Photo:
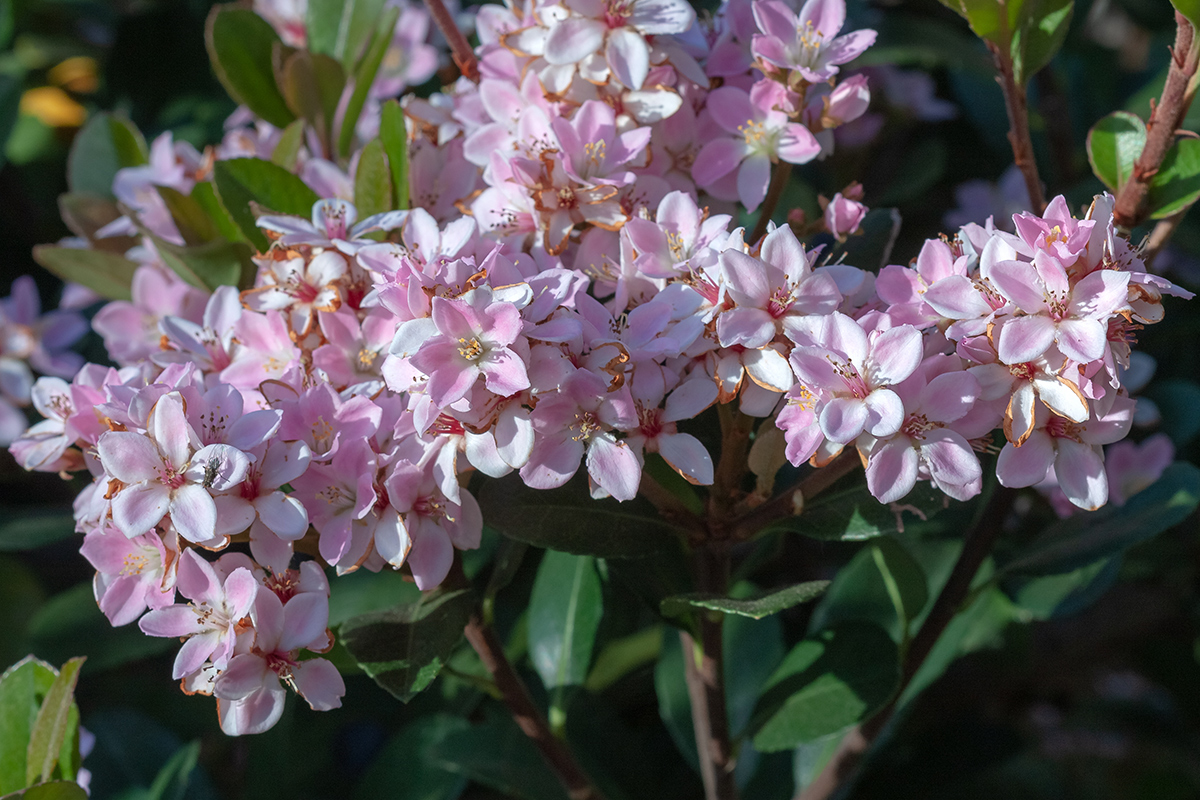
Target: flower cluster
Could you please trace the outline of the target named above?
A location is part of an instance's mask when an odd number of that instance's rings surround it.
[[[74,509],[101,609],[116,626],[137,620],[148,635],[186,638],[174,667],[185,691],[218,697],[222,727],[231,734],[261,731],[278,719],[286,682],[318,710],[337,706],[344,688],[330,663],[300,655],[329,649],[326,564],[338,572],[403,568],[422,590],[442,583],[458,550],[479,546],[483,518],[463,476],[516,474],[530,487],[549,490],[585,471],[593,498],[633,499],[648,452],[657,454],[693,485],[714,482],[713,458],[685,427],[713,404],[730,404],[781,429],[787,460],[821,466],[852,444],[864,459],[869,490],[882,502],[900,501],[921,479],[960,501],[981,491],[980,452],[1004,431],[996,474],[1006,486],[1031,486],[1053,475],[1072,504],[1096,508],[1108,498],[1101,446],[1126,435],[1133,408],[1121,381],[1136,330],[1162,317],[1161,295],[1185,293],[1147,271],[1111,223],[1111,197],[1100,196],[1080,220],[1057,198],[1042,216],[1018,214],[1014,233],[975,225],[927,242],[914,264],[869,273],[804,245],[791,226],[770,226],[758,242],[732,223],[730,199],[753,211],[765,199],[774,162],[806,163],[832,148],[832,129],[865,113],[870,97],[862,75],[839,82],[839,69],[874,41],[871,30],[844,34],[843,0],[808,0],[797,14],[779,0],[731,0],[703,26],[684,0],[569,0],[481,7],[477,19],[480,83],[464,79],[427,100],[407,98],[412,207],[358,219],[347,171],[304,147],[295,169],[323,198],[306,218],[262,213],[256,223],[269,240],[251,289],[198,290],[168,270],[154,243],[182,241],[156,187],[186,190],[209,177],[211,160],[271,153],[281,132],[240,112],[225,143],[203,156],[162,136],[149,165],[117,173],[128,213],[101,235],[141,234],[131,300],[110,303],[93,321],[119,368],[86,365],[71,382],[45,377],[32,390],[43,416],[12,448],[26,469],[91,473]],[[397,92],[437,59],[422,49],[425,28],[410,19],[399,60],[375,88],[375,99]],[[854,183],[825,203],[823,220],[801,230],[847,240],[868,212]],[[293,44],[305,41],[296,18],[267,14]],[[318,557],[294,567],[296,550]],[[225,552],[211,563],[197,549]],[[359,128],[379,128],[369,112]],[[246,542],[250,556],[226,549]]]

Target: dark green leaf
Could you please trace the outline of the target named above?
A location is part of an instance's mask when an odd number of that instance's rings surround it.
[[[891,697],[899,678],[898,654],[895,644],[885,631],[875,625],[853,622],[828,629],[802,641],[791,651],[767,682],[751,723],[755,748],[765,752],[790,749],[801,743],[813,741],[846,728],[868,717]]]
[[[1082,568],[1065,573],[1007,582],[1004,588],[1016,606],[1032,619],[1045,620],[1072,614],[1089,605],[1111,588],[1119,575],[1122,559],[1119,555],[1108,559],[1102,559]]]
[[[383,144],[391,172],[392,184],[395,194],[393,208],[403,210],[409,207],[408,158],[408,141],[403,111],[395,99],[382,103],[379,138]]]
[[[190,247],[172,244],[152,235],[157,250],[164,263],[189,284],[203,290],[211,291],[222,285],[248,288],[252,285],[257,268],[252,259],[253,254],[249,244],[221,239]]]
[[[37,574],[22,560],[6,556],[0,556],[0,625],[6,634],[0,638],[0,666],[13,663],[27,652],[25,644],[26,632],[29,622],[45,600],[45,593],[37,578]]]
[[[121,216],[121,212],[113,199],[96,195],[75,193],[64,193],[58,197],[58,205],[61,217],[73,234],[91,242],[92,248],[111,252],[122,255],[138,243],[135,236],[110,236],[96,240],[95,235],[98,230]]]
[[[478,498],[486,520],[503,535],[541,547],[570,553],[608,558],[635,558],[648,556],[664,550],[676,528],[661,519],[655,509],[640,498],[625,503],[613,499],[593,500],[588,493],[586,476],[580,475],[563,487],[550,490],[535,490],[527,487],[515,476],[488,482]]]
[[[176,751],[157,774],[144,800],[182,800],[188,787],[193,772],[197,765],[200,752],[200,741],[194,741]]]
[[[860,232],[847,238],[846,242],[839,244],[833,251],[830,257],[830,263],[842,262],[872,272],[878,272],[881,267],[889,263],[893,247],[899,234],[901,223],[899,210],[892,208],[877,208],[869,211],[860,226]]]
[[[1147,205],[1152,219],[1161,219],[1187,208],[1200,197],[1200,139],[1184,138],[1177,141],[1167,152],[1159,169],[1151,179],[1147,197]]]
[[[399,606],[417,603],[421,600],[421,593],[414,583],[405,580],[401,574],[389,569],[376,572],[361,569],[350,574],[337,577],[337,592],[331,592],[329,625],[336,628],[354,617]]]
[[[241,158],[218,161],[214,164],[214,179],[217,196],[243,233],[261,253],[267,250],[268,242],[264,234],[255,224],[255,215],[250,206],[251,201],[273,212],[297,215],[307,219],[311,216],[312,206],[321,199],[300,178],[271,162],[254,158]]]
[[[53,684],[56,676],[54,669],[48,664],[29,656],[10,667],[0,677],[0,794],[15,792],[28,786],[26,779],[28,747],[42,700]]]
[[[530,600],[528,630],[531,659],[547,689],[568,686],[577,686],[583,683],[590,665],[596,636],[603,613],[601,584],[591,557],[548,551],[540,564]]]
[[[1132,173],[1133,165],[1145,146],[1146,128],[1142,120],[1129,112],[1117,111],[1100,120],[1090,130],[1087,139],[1087,150],[1089,161],[1096,176],[1111,190],[1118,191],[1128,180]]]
[[[710,610],[757,619],[765,617],[812,600],[820,596],[831,583],[827,581],[810,581],[765,594],[755,598],[737,599],[717,595],[695,594],[681,595],[665,599],[660,607],[665,616],[679,616],[697,608]]]
[[[789,530],[817,539],[850,541],[863,540],[903,530],[906,526],[925,522],[943,510],[947,502],[946,496],[927,483],[919,483],[912,492],[892,507],[880,503],[871,496],[860,474],[855,476],[824,492],[807,505],[801,515],[785,518],[774,525],[773,529]]]
[[[68,182],[71,192],[89,194],[111,198],[113,178],[119,169],[147,164],[147,151],[145,142],[138,130],[129,122],[106,112],[101,112],[94,115],[75,136],[68,160]]]
[[[169,187],[155,186],[173,219],[180,234],[187,245],[200,245],[221,237],[216,224],[201,205],[193,198]]]
[[[1078,514],[1052,525],[1023,550],[1002,566],[1002,573],[1008,575],[1049,575],[1072,571],[1152,538],[1187,518],[1200,502],[1200,469],[1188,462],[1176,462],[1170,466],[1154,484],[1130,498],[1123,507],[1109,506],[1095,512]]]
[[[595,664],[585,680],[584,686],[591,692],[600,692],[635,670],[656,661],[661,653],[664,633],[663,625],[657,625],[607,643],[595,659]]]
[[[42,266],[65,281],[77,282],[109,300],[132,300],[130,286],[137,265],[120,255],[100,250],[89,250],[42,245],[33,248],[33,257]]]
[[[400,13],[400,8],[392,5],[383,11],[366,52],[358,66],[354,76],[354,88],[347,103],[338,138],[338,153],[344,158],[348,158],[351,152],[356,125],[372,84],[393,37],[393,33]]]
[[[77,654],[88,657],[83,674],[89,675],[172,650],[178,643],[170,639],[146,636],[133,624],[114,629],[97,607],[90,579],[50,598],[31,621],[29,627],[29,639],[32,651],[52,661],[62,662]]]
[[[30,550],[75,536],[73,516],[71,512],[40,508],[20,511],[6,510],[4,522],[0,522],[0,552],[10,552]]]
[[[295,168],[300,149],[304,144],[305,120],[296,120],[284,129],[276,146],[272,152],[271,161],[290,172]]]
[[[284,128],[295,119],[277,85],[272,64],[272,47],[281,40],[267,21],[247,8],[239,8],[231,4],[214,6],[208,17],[206,27],[206,44],[214,72],[234,100],[245,105],[258,116],[278,128]]]
[[[364,671],[386,690],[405,703],[429,685],[435,678],[461,639],[463,630],[475,601],[470,589],[429,592],[413,603],[355,617],[342,624],[340,634],[342,643]]]
[[[306,24],[308,35],[307,45],[310,50],[332,56],[340,60],[347,71],[351,71],[372,31],[378,24],[385,0],[310,0],[307,7]]]
[[[950,622],[900,698],[901,705],[911,699],[940,676],[954,660],[960,656],[985,648],[998,647],[1003,644],[1002,632],[1018,613],[1006,596],[998,589],[990,589],[982,593],[968,608],[961,611]]]
[[[40,784],[21,791],[3,796],[0,800],[88,800],[88,794],[79,784],[72,781],[54,781]]]
[[[3,166],[7,142],[18,120],[20,102],[24,89],[24,74],[1,74],[0,79],[0,166]],[[5,10],[10,10],[12,4],[5,2],[0,5]]]
[[[1010,0],[1008,5],[1015,8],[1015,12],[1011,11],[1007,15],[1003,13],[1003,6],[996,0],[939,0],[946,6],[957,12],[968,21],[972,30],[979,38],[990,41],[1007,50],[1011,40],[1011,30],[1010,19],[1015,17],[1023,4],[1023,0]]]
[[[1200,0],[1171,0],[1172,5],[1181,14],[1196,28],[1200,28]]]
[[[194,187],[190,196],[204,211],[212,222],[221,238],[235,242],[244,242],[249,244],[249,240],[244,235],[216,194],[214,184],[210,182],[198,182]]]
[[[1195,413],[1200,406],[1200,385],[1190,381],[1179,380],[1153,381],[1145,392],[1146,396],[1155,402],[1160,411],[1163,431],[1167,433],[1177,448],[1188,445],[1200,432],[1200,414]]]
[[[367,144],[360,153],[355,180],[354,202],[361,219],[374,214],[392,210],[393,194],[390,172],[383,146],[380,140],[376,138]]]
[[[354,800],[452,800],[461,794],[468,780],[461,772],[447,769],[432,760],[430,751],[450,735],[470,731],[470,724],[461,717],[440,714],[420,718],[408,724],[385,744],[357,785],[353,795]]]
[[[340,64],[331,57],[300,50],[284,57],[277,79],[278,84],[291,111],[298,117],[307,121],[313,127],[327,154],[332,151],[333,121],[346,79]]]
[[[1073,0],[1024,0],[1021,16],[1015,29],[1011,49],[1014,62],[1014,77],[1017,84],[1022,85],[1048,64],[1063,43],[1069,28],[1073,10]]]
[[[565,800],[566,795],[560,784],[527,736],[522,733],[508,715],[492,715],[482,723],[465,729],[452,730],[429,746],[427,763],[478,782],[507,795],[525,800]]]
[[[928,589],[923,569],[903,546],[890,536],[876,539],[860,551],[839,571],[828,592],[814,611],[809,626],[809,632],[815,632],[845,621],[855,620],[875,623],[887,630],[897,642],[901,641],[909,624],[918,617],[928,599]]]
[[[486,605],[491,603],[499,592],[510,584],[520,567],[528,548],[527,543],[507,538],[501,538],[493,562],[492,568],[484,594],[483,601]]]
[[[52,777],[65,741],[68,737],[68,725],[74,700],[74,689],[85,658],[77,657],[67,661],[60,670],[44,699],[31,732],[27,753],[26,772],[26,784],[45,783]],[[78,726],[78,712],[74,723]]]

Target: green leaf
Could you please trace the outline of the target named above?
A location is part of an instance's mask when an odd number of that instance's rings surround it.
[[[529,605],[528,637],[532,662],[547,689],[579,685],[583,683],[590,665],[596,636],[603,613],[601,585],[592,557],[548,551],[539,566]]]
[[[200,741],[194,741],[178,749],[160,770],[142,800],[183,800],[192,775],[198,763],[201,745]]]
[[[1195,413],[1200,406],[1200,386],[1191,381],[1179,380],[1153,381],[1144,394],[1158,406],[1162,419],[1162,428],[1170,437],[1177,448],[1186,447],[1200,432],[1200,414]]]
[[[220,237],[229,241],[249,243],[248,239],[242,232],[216,194],[214,184],[210,182],[197,182],[193,189],[190,198],[198,204],[214,225]]]
[[[202,290],[211,291],[222,285],[248,288],[252,285],[257,268],[252,259],[253,254],[250,246],[244,243],[219,239],[195,246],[181,246],[172,244],[156,236],[151,236],[162,261],[187,283]]]
[[[427,592],[417,602],[355,617],[343,623],[339,631],[342,643],[363,670],[383,688],[406,703],[433,681],[459,642],[475,601],[470,589]]]
[[[109,300],[132,300],[130,288],[137,265],[120,255],[100,250],[90,250],[42,245],[33,247],[33,258],[42,266],[63,280],[79,283]]]
[[[186,245],[200,245],[219,238],[220,234],[215,223],[198,201],[172,188],[164,186],[155,186],[175,222],[176,226]]]
[[[304,144],[305,124],[304,120],[296,120],[287,126],[282,133],[279,141],[272,152],[271,161],[290,172],[295,168],[300,150]]]
[[[144,636],[135,624],[114,629],[97,607],[93,592],[92,581],[88,580],[50,598],[29,623],[29,643],[33,652],[52,661],[62,662],[75,655],[87,656],[85,674],[90,675],[172,650],[178,645],[170,639]]]
[[[830,581],[810,581],[765,594],[755,598],[737,599],[717,595],[696,593],[669,597],[662,601],[661,610],[665,616],[676,617],[697,608],[758,619],[813,600],[820,596],[830,586]]]
[[[1003,565],[1001,573],[1005,575],[1047,575],[1069,572],[1125,550],[1134,545],[1152,538],[1186,519],[1200,503],[1200,469],[1188,462],[1176,462],[1167,468],[1157,482],[1132,497],[1122,507],[1108,506],[1096,512],[1077,514],[1050,526],[1028,546]]]
[[[122,255],[131,247],[136,245],[137,239],[131,236],[114,236],[96,240],[95,235],[98,230],[121,216],[121,212],[113,199],[90,194],[72,193],[64,193],[58,197],[59,212],[65,224],[75,235],[88,240],[94,249],[100,249]]]
[[[50,665],[30,655],[7,669],[0,677],[0,795],[14,792],[27,787],[26,776],[29,744],[42,700],[53,684],[57,674]]]
[[[566,800],[566,794],[558,781],[527,736],[520,731],[509,715],[492,714],[483,723],[463,729],[453,730],[429,747],[427,763],[470,779],[510,796],[527,800]]]
[[[354,202],[361,219],[374,214],[392,210],[393,194],[390,171],[382,142],[377,138],[367,144],[360,153],[355,180]]]
[[[285,128],[295,119],[276,83],[272,60],[272,47],[281,40],[267,21],[250,10],[228,4],[214,6],[207,19],[205,41],[214,71],[220,81],[234,100],[245,105],[258,116],[278,128]]]
[[[1172,6],[1181,14],[1196,28],[1200,28],[1200,0],[1171,0]]]
[[[309,0],[306,13],[307,45],[311,51],[328,55],[338,59],[348,72],[352,70],[372,29],[376,26],[384,5],[384,0]]]
[[[510,584],[516,575],[523,561],[528,548],[528,544],[512,539],[505,538],[500,540],[493,562],[493,565],[484,594],[484,602],[487,603],[493,600],[499,592]]]
[[[861,475],[856,474],[831,489],[823,492],[805,507],[802,515],[785,518],[774,524],[771,529],[793,531],[816,539],[850,541],[863,540],[903,530],[907,526],[926,522],[946,508],[946,496],[927,483],[919,483],[912,492],[892,507],[880,503],[871,496]]]
[[[366,53],[359,64],[354,76],[354,88],[347,103],[338,138],[338,152],[342,158],[348,158],[351,152],[356,124],[363,108],[371,86],[393,37],[393,33],[400,13],[400,7],[392,6],[383,11]]]
[[[924,571],[908,551],[894,539],[889,536],[872,540],[869,546],[859,551],[837,574],[832,585],[810,619],[809,632],[814,632],[851,620],[870,622],[880,625],[899,643],[906,637],[909,624],[918,617],[928,600],[928,588]]]
[[[1069,29],[1073,10],[1073,0],[1024,0],[1018,25],[1014,29],[1011,48],[1014,64],[1014,77],[1017,84],[1021,86],[1047,65],[1061,47]]]
[[[119,169],[146,164],[148,153],[144,139],[135,126],[128,121],[103,111],[94,115],[75,136],[68,159],[68,183],[72,193],[83,193],[112,198],[112,185],[114,176]]]
[[[307,121],[315,131],[327,154],[332,152],[333,121],[346,81],[341,65],[331,57],[300,50],[285,56],[276,79],[290,110],[298,117]],[[282,48],[282,43],[276,47]]]
[[[1147,196],[1147,205],[1151,219],[1160,219],[1171,216],[1193,204],[1200,196],[1200,139],[1184,138],[1179,140],[1168,150],[1158,171],[1151,179]]]
[[[754,746],[761,751],[770,752],[792,748],[842,730],[867,718],[892,696],[899,678],[898,654],[895,643],[880,627],[866,623],[851,622],[821,632],[800,642],[787,656],[767,682],[751,723]]]
[[[635,670],[656,661],[662,650],[664,630],[662,625],[656,625],[608,642],[595,659],[595,663],[584,683],[585,688],[594,693],[599,693]]]
[[[27,789],[0,797],[0,800],[88,800],[88,794],[79,784],[72,781],[53,781],[34,786]]]
[[[330,595],[329,625],[335,628],[358,616],[399,606],[420,603],[422,594],[412,581],[406,581],[400,573],[388,569],[375,572],[359,570],[349,574],[337,577],[338,590]]]
[[[214,180],[217,196],[243,233],[260,252],[266,252],[269,244],[264,234],[255,224],[256,215],[250,206],[251,202],[276,213],[298,215],[306,219],[311,216],[312,208],[320,199],[301,179],[276,164],[256,158],[240,158],[218,161],[214,165]]]
[[[958,13],[967,20],[972,30],[979,38],[990,41],[1007,50],[1011,41],[1010,17],[1015,15],[1011,12],[1007,15],[1003,13],[1003,6],[996,0],[939,0],[944,5]],[[1017,13],[1023,4],[1022,0],[1010,0],[1009,5],[1016,8]]]
[[[408,140],[403,111],[395,99],[391,99],[382,104],[379,137],[384,147],[390,169],[395,198],[392,208],[403,210],[409,208],[408,153]]]
[[[31,732],[27,751],[26,774],[26,785],[50,781],[67,737],[71,709],[74,704],[74,689],[85,657],[76,657],[67,661],[60,670],[44,699]],[[74,723],[78,726],[78,712]]]
[[[2,74],[0,78],[0,167],[4,162],[7,142],[15,127],[19,116],[20,101],[24,91],[24,74]],[[10,3],[0,3],[3,9],[11,9]]]
[[[353,800],[451,800],[458,797],[466,787],[468,781],[461,771],[450,770],[432,760],[432,749],[452,734],[470,731],[470,724],[466,719],[446,714],[438,714],[419,718],[406,725],[384,745],[356,787],[352,796]]]
[[[1091,604],[1110,588],[1119,576],[1122,560],[1120,556],[1102,559],[1074,571],[1022,580],[1005,582],[1004,590],[1027,619],[1046,620],[1074,613]]]
[[[486,520],[503,535],[541,547],[579,555],[592,555],[604,558],[637,558],[649,556],[665,550],[677,529],[661,519],[655,509],[641,498],[622,503],[613,499],[593,500],[588,492],[586,476],[578,476],[565,486],[550,490],[529,489],[515,476],[508,478],[488,481],[478,498]]]
[[[23,510],[5,509],[4,521],[0,523],[0,552],[15,552],[35,549],[39,547],[70,538],[75,535],[73,514],[69,511],[41,508]]]
[[[1137,115],[1118,110],[1098,121],[1089,132],[1087,139],[1088,158],[1094,173],[1112,191],[1118,191],[1130,178],[1134,164],[1145,146],[1147,131],[1144,123]]]

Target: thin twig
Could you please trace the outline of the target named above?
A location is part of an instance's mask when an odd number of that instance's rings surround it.
[[[758,218],[752,233],[745,243],[752,246],[761,239],[766,232],[768,223],[771,219],[773,214],[791,174],[793,166],[790,162],[779,161],[775,166],[768,188],[767,194],[760,209]]]
[[[953,569],[916,636],[912,638],[901,666],[901,679],[891,702],[869,719],[849,732],[822,771],[812,783],[796,796],[796,800],[826,800],[845,782],[855,776],[863,756],[893,716],[898,702],[953,618],[961,609],[976,575],[1000,535],[1016,495],[1014,490],[998,487],[994,492],[977,526],[968,537]]]
[[[709,514],[708,525],[710,537],[718,539],[725,537],[726,523],[741,486],[742,481],[748,471],[749,436],[754,424],[754,419],[737,410],[731,402],[718,406],[719,416],[722,434],[721,453],[714,472],[714,481],[709,496]]]
[[[472,81],[478,83],[480,79],[478,64],[472,48],[466,38],[458,27],[449,11],[441,0],[424,0],[434,20],[450,47],[453,60],[463,75]]]
[[[643,471],[640,482],[638,492],[656,508],[663,519],[683,526],[692,540],[702,540],[708,531],[705,522],[696,514],[686,507],[680,499]]]
[[[723,614],[699,610],[697,614],[700,638],[698,645],[689,633],[681,631],[681,640],[698,757],[707,800],[735,800],[738,796],[733,774],[735,763],[733,756],[725,698],[723,667]],[[729,558],[727,549],[702,548],[692,554],[697,591],[725,594],[728,582]]]
[[[848,448],[826,465],[807,474],[795,484],[768,501],[733,521],[733,536],[737,539],[749,539],[775,521],[794,515],[803,509],[805,503],[849,473],[862,463],[855,448]]]
[[[1115,223],[1126,232],[1144,222],[1147,212],[1146,203],[1150,182],[1159,169],[1166,154],[1174,142],[1177,131],[1186,115],[1194,90],[1189,91],[1189,84],[1196,73],[1200,52],[1193,27],[1181,14],[1176,13],[1177,33],[1170,66],[1161,97],[1153,109],[1147,125],[1147,138],[1142,152],[1134,164],[1131,177],[1119,191],[1115,201],[1113,214]]]
[[[502,644],[491,627],[484,623],[480,611],[475,609],[464,630],[466,637],[493,678],[502,699],[520,728],[532,741],[561,782],[571,800],[605,800],[604,796],[592,783],[576,760],[565,742],[555,737],[546,719],[533,700],[522,680],[505,654]]]
[[[988,46],[992,53],[998,74],[997,79],[1004,95],[1006,110],[1010,124],[1008,136],[1016,165],[1023,175],[1034,213],[1041,214],[1046,204],[1037,167],[1029,128],[1026,87],[1016,83],[1011,55],[1004,49],[989,41]]]

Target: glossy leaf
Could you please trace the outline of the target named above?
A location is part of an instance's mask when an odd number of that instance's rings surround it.
[[[393,800],[451,800],[461,794],[468,780],[460,771],[450,770],[432,760],[431,753],[436,746],[450,735],[471,730],[466,719],[445,714],[437,714],[419,718],[407,724],[384,745],[356,787],[353,796],[353,800],[377,800],[384,797]]]
[[[286,170],[291,171],[295,168],[300,150],[304,144],[305,124],[304,120],[296,120],[287,126],[282,133],[278,142],[272,152],[271,161]]]
[[[1170,0],[1173,7],[1181,14],[1196,28],[1200,28],[1200,0]]]
[[[382,104],[379,137],[384,147],[390,171],[394,193],[394,209],[407,209],[409,204],[408,157],[408,141],[403,111],[395,99],[390,99]]]
[[[1002,575],[1049,575],[1072,571],[1154,537],[1187,518],[1200,503],[1200,469],[1188,462],[1176,462],[1167,468],[1158,481],[1129,499],[1123,507],[1107,506],[1096,512],[1078,514],[1052,525],[1002,567]]]
[[[1158,171],[1151,179],[1146,201],[1151,219],[1163,219],[1187,208],[1200,198],[1200,139],[1184,138],[1177,141],[1167,152]]]
[[[60,754],[68,737],[68,727],[74,702],[74,689],[85,658],[77,657],[69,660],[61,667],[44,699],[31,732],[27,753],[26,770],[26,785],[49,781],[59,760]],[[75,714],[75,725],[78,726],[78,710]]]
[[[1144,148],[1147,134],[1145,125],[1141,118],[1128,112],[1118,111],[1103,118],[1092,127],[1087,138],[1087,150],[1089,161],[1096,176],[1111,190],[1116,192],[1129,180],[1135,162]]]
[[[52,781],[37,785],[21,791],[3,796],[0,800],[86,800],[90,796],[79,784],[72,781]]]
[[[230,4],[214,6],[207,19],[205,41],[214,72],[234,100],[246,106],[258,116],[278,128],[284,128],[295,119],[276,83],[272,62],[272,47],[281,40],[268,22],[248,8],[240,8]]]
[[[653,507],[640,498],[624,503],[611,499],[593,500],[588,493],[585,476],[580,475],[563,487],[551,490],[531,490],[515,475],[507,478],[489,481],[480,492],[479,500],[485,519],[503,535],[541,547],[579,555],[592,555],[605,558],[635,558],[649,556],[665,549],[676,529],[661,518]]]
[[[601,584],[591,557],[548,551],[539,566],[530,601],[528,631],[531,659],[545,686],[549,689],[567,686],[577,686],[583,683],[590,665],[596,636],[603,613]]]
[[[97,231],[122,215],[115,201],[111,198],[97,195],[69,192],[58,196],[58,208],[64,222],[74,235],[89,241],[94,249],[100,249],[123,255],[128,249],[136,244],[136,238],[127,236],[115,236],[98,239],[94,238]]]
[[[368,93],[393,37],[393,33],[400,13],[400,8],[392,5],[382,12],[366,52],[354,73],[354,87],[346,106],[338,138],[337,151],[344,159],[350,156],[357,122],[365,103]]]
[[[346,81],[346,76],[340,64],[331,57],[300,50],[284,56],[276,77],[278,85],[290,110],[298,117],[308,122],[323,145],[326,153],[332,152],[333,121]]]
[[[590,692],[600,692],[635,670],[656,661],[662,651],[664,631],[664,626],[657,625],[614,640],[607,643],[597,656],[593,667],[586,678],[584,685]]]
[[[186,245],[200,245],[221,237],[216,224],[197,200],[170,187],[156,186],[155,188],[164,202],[174,221],[178,230]]]
[[[384,6],[384,0],[310,0],[307,6],[306,17],[307,46],[312,52],[325,54],[340,60],[348,72],[352,69],[372,31],[377,25]]]
[[[242,232],[218,197],[217,197],[213,182],[204,181],[196,183],[192,191],[190,197],[205,213],[214,226],[217,233],[220,237],[228,241],[249,243],[248,239]]]
[[[0,79],[0,166],[4,165],[6,146],[9,138],[15,126],[19,116],[20,101],[24,90],[24,74],[1,74]],[[11,3],[5,2],[1,11],[6,11],[11,15]]]
[[[42,700],[53,684],[56,676],[55,670],[47,663],[29,656],[6,670],[0,677],[0,794],[6,794],[23,789],[28,785],[26,779],[29,743]]]
[[[1014,77],[1019,86],[1023,84],[1047,65],[1061,47],[1068,31],[1073,11],[1073,0],[1024,0],[1019,23],[1014,30],[1011,48],[1014,62]]]
[[[200,752],[200,741],[194,741],[178,749],[159,771],[143,800],[183,800],[193,773],[197,766]]]
[[[830,585],[830,581],[809,581],[752,598],[740,599],[708,594],[691,594],[669,597],[662,601],[661,610],[665,616],[679,616],[695,609],[704,609],[756,619],[762,618],[813,600],[822,595]]]
[[[131,300],[131,284],[137,265],[120,255],[100,250],[67,248],[48,245],[38,245],[33,248],[33,258],[42,266],[65,281],[72,281],[80,284],[111,300]]]
[[[860,551],[839,571],[830,588],[810,618],[809,631],[814,632],[847,621],[855,620],[875,623],[887,630],[898,643],[904,636],[908,624],[918,617],[928,600],[928,588],[924,571],[908,551],[891,537],[880,537]]]
[[[391,175],[382,143],[377,137],[367,144],[360,153],[355,180],[354,202],[359,214],[364,218],[371,215],[392,209],[393,193]]]
[[[480,783],[506,795],[524,800],[566,800],[565,792],[528,737],[523,734],[508,715],[495,714],[488,717],[482,724],[472,725],[464,729],[451,730],[443,737],[429,746],[427,763]]]
[[[866,623],[850,622],[821,632],[800,642],[786,657],[767,682],[751,723],[755,748],[765,752],[791,749],[799,744],[816,740],[860,722],[884,704],[892,695],[899,677],[898,655],[895,643],[880,627]]]
[[[947,498],[928,483],[920,482],[897,506],[897,510],[880,503],[871,496],[860,474],[854,475],[822,493],[806,506],[800,516],[788,517],[774,524],[771,529],[793,531],[813,538],[827,540],[857,541],[897,532],[908,526],[926,523],[946,508]]]
[[[388,692],[406,703],[433,682],[461,639],[463,630],[474,604],[474,597],[469,589],[427,592],[416,602],[354,617],[340,626],[341,642],[363,670]]]
[[[420,602],[422,594],[414,583],[405,580],[401,574],[390,569],[374,572],[362,569],[346,575],[336,576],[338,591],[331,592],[329,603],[329,625],[335,628],[355,617],[369,613]]]
[[[262,253],[269,247],[265,234],[255,225],[256,216],[250,205],[252,201],[263,208],[277,213],[297,215],[306,218],[310,217],[312,207],[320,198],[299,178],[276,164],[256,158],[240,158],[215,162],[213,172],[217,196],[248,240]]]
[[[144,138],[134,125],[128,121],[105,112],[94,114],[75,136],[68,159],[68,182],[71,192],[89,194],[111,198],[113,179],[119,169],[147,164],[148,152]]]
[[[257,267],[252,260],[252,250],[248,244],[221,239],[193,246],[181,246],[172,244],[157,237],[151,237],[163,262],[187,283],[200,289],[210,291],[222,285],[234,286],[245,289],[252,286]]]

